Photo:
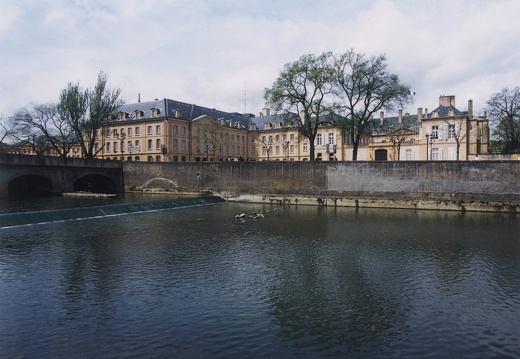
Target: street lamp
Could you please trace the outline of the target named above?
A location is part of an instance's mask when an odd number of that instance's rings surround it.
[[[126,137],[126,133],[125,135],[124,130],[121,130],[120,137],[121,144],[120,148],[121,152],[121,161],[123,161],[124,157],[124,141]]]
[[[430,158],[431,161],[432,154],[431,156],[432,146],[435,138],[433,134],[427,134],[425,135],[426,139],[426,147],[427,145],[426,151],[427,159],[426,157],[427,162]]]

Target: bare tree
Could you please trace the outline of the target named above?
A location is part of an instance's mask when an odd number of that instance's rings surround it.
[[[495,128],[493,132],[494,141],[498,143],[493,147],[498,147],[499,152],[506,153],[511,153],[520,151],[520,88],[516,87],[512,90],[505,88],[499,93],[495,93],[487,102],[487,109],[490,118]]]
[[[29,106],[31,108],[18,111],[12,119],[17,123],[17,127],[15,136],[21,145],[30,145],[31,149],[40,154],[47,150],[45,144],[45,140],[55,151],[59,157],[66,158],[73,146],[77,144],[77,138],[73,129],[67,125],[67,120],[59,112],[55,104],[37,104]],[[43,140],[40,135],[45,136]]]
[[[467,138],[470,128],[468,128],[468,121],[464,118],[453,118],[449,119],[445,119],[446,129],[445,128],[446,133],[444,135],[447,139],[451,139],[455,140],[456,144],[456,160],[459,161],[460,159],[460,147],[463,142]]]
[[[372,119],[375,114],[381,110],[392,111],[412,101],[409,95],[409,87],[401,84],[397,75],[390,73],[387,69],[386,57],[383,55],[367,57],[363,54],[356,53],[352,50],[335,57],[334,66],[334,72],[338,95],[342,100],[342,104],[338,106],[339,110],[345,113],[344,122],[340,126],[344,136],[349,136],[353,145],[353,160],[357,160],[358,148],[362,139],[369,132]]]
[[[263,134],[258,130],[255,131],[256,135],[254,136],[255,142],[259,143],[262,149],[264,150],[267,155],[267,159],[269,162],[270,158],[270,155],[272,151],[272,147],[273,141],[272,136],[268,136]]]
[[[9,142],[13,140],[15,133],[15,126],[14,122],[4,118],[1,114],[0,116],[0,152],[2,152],[5,148],[9,146]]]
[[[194,132],[194,136],[197,141],[197,147],[196,149],[197,153],[203,153],[205,158],[209,160],[209,155],[211,154],[215,160],[217,151],[223,143],[224,139],[223,132],[221,128],[218,124],[214,123],[215,124],[207,124],[197,125],[197,126]],[[201,144],[204,148],[199,148]]]

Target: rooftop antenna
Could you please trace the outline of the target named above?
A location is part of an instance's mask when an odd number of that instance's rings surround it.
[[[244,81],[244,114],[247,113],[246,106],[246,81]]]

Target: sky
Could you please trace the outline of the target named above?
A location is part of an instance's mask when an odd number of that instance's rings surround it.
[[[285,64],[296,61],[304,54],[319,54],[329,51],[339,54],[351,49],[369,56],[386,55],[388,68],[416,93],[405,112],[416,113],[418,107],[432,110],[437,107],[440,95],[456,95],[456,108],[466,111],[468,100],[473,99],[474,113],[482,114],[488,99],[502,89],[520,87],[520,0],[183,0],[0,0],[0,116],[10,117],[18,110],[31,104],[56,102],[62,89],[70,82],[77,83],[86,88],[93,87],[100,71],[108,72],[110,88],[121,88],[123,100],[127,103],[137,102],[139,94],[142,102],[165,98],[230,112],[251,113],[258,115],[265,105],[263,98],[264,89],[272,86]]]

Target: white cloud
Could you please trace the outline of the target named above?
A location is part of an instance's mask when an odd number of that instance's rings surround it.
[[[138,92],[143,100],[165,97],[229,111],[243,111],[245,94],[248,112],[257,113],[263,106],[263,89],[271,85],[284,64],[296,60],[303,54],[329,51],[342,52],[351,48],[369,55],[387,54],[388,66],[418,93],[414,106],[433,109],[437,104],[438,95],[455,94],[459,105],[472,98],[476,108],[483,107],[490,95],[504,87],[518,86],[519,34],[515,29],[520,6],[516,0],[499,0],[491,2],[484,0],[433,0],[422,2],[407,0],[375,0],[359,2],[339,2],[334,0],[264,1],[222,0],[64,0],[18,1],[15,6],[1,0],[2,12],[0,26],[0,45],[3,50],[0,69],[0,114],[11,115],[14,110],[31,102],[55,101],[60,91],[70,81],[80,81],[83,86],[92,86],[100,69],[109,72],[110,86],[123,88],[127,102],[136,101]]]

